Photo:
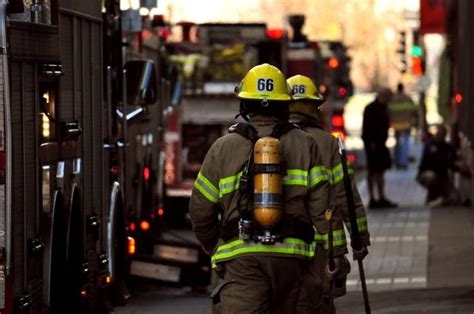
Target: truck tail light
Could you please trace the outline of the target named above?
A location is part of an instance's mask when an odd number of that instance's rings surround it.
[[[130,255],[134,255],[136,252],[136,242],[134,238],[129,236],[128,239],[128,254]]]
[[[344,119],[342,115],[334,115],[332,118],[332,126],[336,128],[340,128],[344,126]]]
[[[150,229],[150,225],[149,222],[148,222],[144,220],[142,222],[141,220],[140,227],[143,231],[148,231]]]
[[[143,179],[146,181],[148,181],[150,177],[150,171],[149,167],[144,167],[143,172]]]

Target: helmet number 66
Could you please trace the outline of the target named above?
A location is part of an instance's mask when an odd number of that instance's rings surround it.
[[[304,96],[306,87],[305,85],[294,85],[292,89],[292,91],[293,95],[298,94],[303,94]]]
[[[270,92],[273,91],[274,87],[274,83],[273,79],[259,78],[257,81],[257,90],[260,91],[266,91]]]

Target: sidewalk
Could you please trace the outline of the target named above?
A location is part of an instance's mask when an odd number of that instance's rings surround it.
[[[368,223],[372,244],[369,248],[370,255],[364,260],[367,283],[373,312],[382,313],[474,313],[474,236],[474,211],[470,208],[442,208],[430,209],[423,206],[426,193],[415,181],[416,165],[412,165],[407,171],[390,170],[386,174],[386,193],[389,198],[399,204],[399,209],[378,209],[368,210]],[[348,278],[347,287],[349,292],[347,296],[337,300],[338,313],[363,313],[363,305],[357,265],[353,263],[351,273]],[[368,203],[367,187],[364,179],[359,186],[364,203]]]

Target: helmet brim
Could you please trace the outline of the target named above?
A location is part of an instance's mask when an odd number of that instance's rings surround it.
[[[238,92],[237,97],[241,99],[256,100],[261,100],[266,99],[270,101],[290,101],[292,100],[291,96],[283,94],[264,94],[260,93],[244,92]]]

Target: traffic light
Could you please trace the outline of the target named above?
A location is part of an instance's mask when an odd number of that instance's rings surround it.
[[[419,31],[415,30],[413,33],[413,45],[411,50],[412,72],[413,75],[418,77],[423,75],[424,74],[425,62],[423,54],[423,50],[420,41]]]
[[[406,49],[406,32],[404,31],[400,31],[399,34],[399,44],[397,49],[397,53],[399,57],[399,69],[401,73],[406,73],[407,69]]]
[[[423,70],[423,61],[420,57],[412,56],[412,74],[415,76],[422,76],[424,71]]]

